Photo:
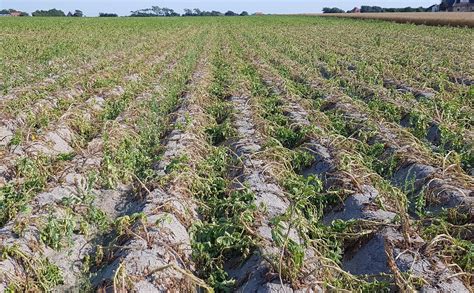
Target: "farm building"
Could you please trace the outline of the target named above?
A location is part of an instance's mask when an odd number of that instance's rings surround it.
[[[474,0],[444,0],[440,5],[439,9],[440,11],[461,12],[473,12],[474,10]]]
[[[428,10],[425,11],[430,12],[439,12],[440,10],[440,5],[436,4],[434,5],[433,5],[426,9]]]
[[[10,16],[17,17],[21,16],[21,12],[15,11],[16,12],[12,12],[11,11]]]
[[[453,10],[451,11],[458,12],[474,12],[474,1],[472,0],[457,0],[456,3],[453,4]]]

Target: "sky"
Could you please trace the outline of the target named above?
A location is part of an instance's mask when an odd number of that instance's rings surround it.
[[[133,0],[0,0],[0,9],[7,9],[12,8],[31,13],[39,8],[45,10],[53,8],[61,9],[66,12],[78,9],[83,11],[86,16],[96,16],[100,12],[112,12],[121,15],[129,15],[131,10],[136,10],[153,6],[168,7],[173,9],[182,14],[184,8],[199,8],[202,10],[213,10],[224,11],[231,10],[238,12],[245,10],[250,13],[257,12],[286,14],[284,13],[320,13],[323,7],[337,7],[347,10],[364,5],[375,5],[385,7],[404,7],[408,6],[417,7],[421,6],[426,7],[439,2],[438,0],[335,0],[331,1],[313,0],[218,0],[177,0],[173,1]]]

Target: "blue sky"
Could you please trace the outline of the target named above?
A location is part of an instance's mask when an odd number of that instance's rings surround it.
[[[339,7],[347,10],[359,5],[374,5],[386,7],[401,7],[410,6],[415,7],[422,6],[426,7],[439,2],[438,0],[348,0],[334,0],[332,1],[304,0],[200,0],[202,1],[192,0],[158,1],[148,0],[41,0],[0,0],[0,8],[13,8],[28,12],[31,12],[37,9],[46,9],[55,8],[64,10],[65,12],[79,9],[89,16],[94,16],[101,12],[113,12],[123,15],[128,15],[130,11],[153,6],[154,5],[172,8],[181,14],[183,8],[199,8],[203,10],[216,10],[223,11],[230,10],[239,11],[246,10],[249,12],[261,11],[267,13],[284,13],[321,12],[322,7]]]

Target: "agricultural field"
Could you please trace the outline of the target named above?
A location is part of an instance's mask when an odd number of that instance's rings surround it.
[[[472,55],[474,31],[468,28],[437,27],[309,16],[268,16],[262,17],[69,19],[63,18],[1,18],[0,47],[0,292],[48,291],[67,292],[317,292],[322,291],[389,292],[393,291],[472,292],[474,260],[473,200],[474,192],[474,69]]]
[[[386,20],[401,23],[407,23],[431,25],[436,26],[447,25],[452,26],[469,27],[474,28],[474,14],[470,12],[423,12],[412,12],[410,13],[355,13],[333,14],[319,14],[320,16],[331,17],[341,17],[361,19]]]

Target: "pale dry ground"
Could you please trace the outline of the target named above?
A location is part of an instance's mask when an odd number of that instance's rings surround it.
[[[386,20],[403,23],[409,23],[431,25],[440,25],[463,26],[474,27],[474,12],[439,12],[435,13],[427,12],[415,12],[411,13],[361,13],[355,14],[351,13],[343,14],[310,14],[315,15],[329,17],[346,17],[351,18],[374,19]]]

